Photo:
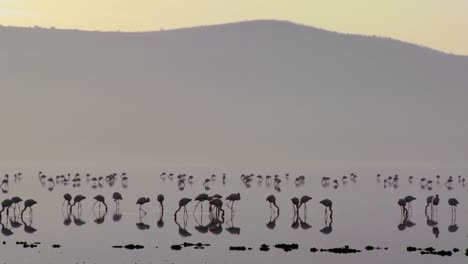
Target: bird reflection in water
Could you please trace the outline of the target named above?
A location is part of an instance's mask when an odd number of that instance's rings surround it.
[[[62,208],[62,215],[64,219],[63,223],[65,226],[69,226],[72,222],[71,215],[71,211],[67,210],[69,209],[63,210],[63,206]]]
[[[178,227],[178,232],[181,237],[188,237],[192,235],[191,233],[186,230],[187,223],[188,217],[188,215],[186,214],[184,214],[183,219],[183,225],[180,225],[177,219],[177,217],[174,217],[174,221],[175,223]]]
[[[6,221],[6,225],[3,224],[3,221],[2,223],[0,218],[1,232],[4,236],[10,236],[14,234],[11,230],[11,229],[8,228],[8,220]]]
[[[323,228],[319,231],[323,234],[327,235],[331,234],[333,230],[332,226],[333,222],[333,217],[331,216],[330,215],[329,222],[327,218],[325,218],[325,224],[324,228]]]
[[[230,217],[226,222],[227,227],[226,230],[227,231],[231,234],[236,235],[240,235],[241,228],[235,226],[234,221],[234,215],[231,209]]]
[[[19,217],[19,213],[20,213],[18,209],[18,215],[16,212],[16,208],[14,207],[13,213],[12,217],[9,218],[10,223],[12,228],[18,228],[22,226],[22,222],[21,224]]]
[[[103,211],[104,210],[99,210],[97,214],[97,216],[95,210],[93,210],[93,214],[95,218],[94,222],[97,224],[101,224],[105,222],[105,218],[107,214],[107,210]]]
[[[204,234],[208,232],[208,228],[207,225],[203,225],[203,218],[204,214],[202,213],[198,215],[200,215],[200,223],[198,220],[196,215],[194,213],[194,218],[197,225],[197,226],[194,227],[198,232]]]
[[[37,230],[36,228],[32,227],[32,218],[30,217],[28,217],[29,221],[27,223],[24,219],[24,217],[21,217],[21,220],[23,224],[25,233],[31,234],[36,232]]]
[[[71,213],[72,218],[73,216],[73,221],[76,226],[82,226],[86,224],[86,222],[81,219],[81,210],[78,210],[77,214]]]
[[[214,217],[210,215],[210,223],[206,226],[211,233],[217,235],[221,234],[223,230],[222,225],[223,222],[217,217]]]
[[[280,213],[279,215],[279,210],[275,212],[275,211],[272,210],[270,216],[269,222],[266,225],[267,228],[271,230],[274,230],[276,226],[276,221],[279,217]]]
[[[151,227],[143,222],[143,217],[144,219],[145,215],[139,214],[139,221],[140,222],[136,223],[136,225],[139,230],[149,230],[150,228]]]

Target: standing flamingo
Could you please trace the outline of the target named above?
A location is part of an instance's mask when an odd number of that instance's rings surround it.
[[[160,194],[157,196],[157,201],[158,201],[161,207],[161,211],[164,211],[164,207],[163,203],[165,198],[164,195]]]
[[[102,204],[106,207],[105,208],[106,213],[108,209],[106,202],[105,204],[105,199],[102,195],[98,195],[93,198],[96,200],[94,204],[93,205],[93,209],[97,202],[98,203],[99,201],[99,207],[101,203]],[[99,208],[100,210],[100,207]]]
[[[273,209],[272,206],[273,204],[277,209],[278,213],[278,215],[280,210],[276,203],[276,197],[273,195],[269,195],[266,199],[267,203],[268,201],[272,210]]]
[[[200,194],[194,198],[194,201],[197,201],[197,203],[194,208],[193,212],[193,214],[200,203],[201,209],[201,213],[203,213],[203,209],[202,206],[204,201],[206,201],[210,200],[210,199],[209,195],[205,193],[202,193]]]
[[[150,202],[150,198],[146,197],[141,197],[137,200],[136,204],[139,205],[139,210],[144,212],[146,215],[146,211],[144,210],[143,210],[142,206],[145,204]]]
[[[180,198],[179,204],[179,208],[175,211],[174,216],[175,219],[177,216],[178,211],[183,207],[184,209],[184,215],[188,213],[187,212],[186,205],[192,201],[192,199],[188,198],[182,198],[181,200]]]
[[[234,193],[226,197],[226,200],[231,202],[231,204],[230,209],[233,210],[233,205],[235,201],[239,201],[241,199],[240,194],[241,193]],[[229,207],[228,204],[227,206]]]
[[[38,203],[34,200],[32,199],[28,199],[24,201],[24,208],[21,213],[21,217],[23,217],[23,215],[27,208],[29,208],[30,212],[31,215],[32,213],[32,206]]]
[[[123,198],[122,195],[118,192],[114,192],[112,197],[114,201],[116,204],[116,208],[119,208],[120,201],[124,199]]]

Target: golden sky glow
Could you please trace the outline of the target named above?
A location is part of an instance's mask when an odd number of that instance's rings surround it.
[[[273,19],[286,20],[341,32],[386,36],[419,44],[452,53],[468,55],[468,0],[462,0],[265,0],[69,0],[0,0],[0,24],[11,26],[35,26],[84,29],[89,30],[109,30],[140,31],[166,29],[258,19]]]

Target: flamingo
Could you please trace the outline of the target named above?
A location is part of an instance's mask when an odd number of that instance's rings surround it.
[[[406,203],[407,203],[405,199],[399,199],[398,202],[397,202],[400,207],[401,207],[403,215],[405,216],[406,219],[408,215],[408,210],[406,208]]]
[[[459,203],[459,201],[458,200],[454,198],[450,198],[448,201],[449,206],[450,205],[452,210],[452,214],[455,214],[456,216],[456,208]]]
[[[28,199],[24,201],[24,208],[21,213],[21,217],[22,217],[26,209],[29,208],[30,212],[31,215],[32,211],[32,206],[38,203],[34,200],[32,199]]]
[[[416,198],[410,195],[409,195],[404,198],[404,199],[408,205],[408,207],[411,211],[412,209],[411,202],[415,200],[416,200]]]
[[[164,211],[164,208],[163,203],[165,198],[164,195],[160,194],[157,196],[157,201],[158,201],[161,207],[161,210]]]
[[[294,213],[295,215],[298,214],[299,206],[300,202],[298,198],[297,197],[293,197],[291,200],[291,201],[293,205]]]
[[[225,213],[223,209],[222,208],[223,203],[221,199],[214,199],[210,201],[210,209],[213,206],[215,208],[216,212],[216,218],[220,217],[219,216],[219,212],[221,211],[222,213],[222,217],[224,222],[224,213]]]
[[[210,200],[210,199],[209,195],[205,193],[202,193],[200,194],[194,198],[194,201],[197,201],[197,203],[193,211],[194,213],[196,209],[199,204],[201,204],[201,212],[203,213],[202,205],[204,201]]]
[[[276,197],[272,194],[273,195],[269,195],[266,199],[267,203],[268,201],[272,210],[272,205],[274,205],[277,209],[278,213],[278,215],[280,210],[276,203]]]
[[[175,211],[174,216],[175,219],[177,216],[178,211],[183,207],[184,209],[184,216],[187,212],[186,205],[192,201],[192,199],[188,198],[182,198],[181,200],[180,198],[179,204],[179,208]]]
[[[98,204],[98,201],[100,206],[101,202],[105,207],[105,211],[107,212],[108,208],[106,202],[105,204],[105,199],[102,195],[98,195],[93,198],[96,200],[94,204],[93,205],[93,209],[97,202]]]
[[[150,202],[150,198],[146,197],[141,197],[137,200],[136,204],[139,205],[139,210],[144,212],[146,215],[146,211],[144,210],[143,210],[142,206],[145,204]]]
[[[298,207],[299,209],[303,204],[304,206],[304,210],[306,213],[307,209],[307,205],[306,205],[308,201],[312,200],[312,197],[311,197],[307,195],[303,195],[300,200],[300,203]]]
[[[11,200],[13,207],[14,205],[14,209],[15,211],[17,206],[19,211],[20,210],[20,206],[19,203],[23,201],[20,197],[14,196],[16,197],[12,197]]]
[[[233,209],[233,205],[235,201],[239,201],[241,199],[240,194],[241,193],[234,193],[226,197],[226,200],[231,202],[231,206],[230,207],[232,211]],[[227,206],[229,207],[228,204]]]
[[[333,214],[332,205],[333,204],[331,200],[329,199],[325,199],[319,202],[321,203],[319,204],[323,204],[321,205],[325,206],[325,214],[327,211],[327,207],[330,211],[330,218]]]
[[[432,210],[432,204],[434,197],[435,196],[428,196],[426,200],[427,204],[426,203],[425,209],[426,215],[427,213],[427,209],[430,205],[431,207],[431,212]]]
[[[8,218],[9,210],[9,209],[12,205],[13,204],[11,200],[9,199],[4,199],[1,204],[2,206],[2,210],[0,210],[0,218],[1,216],[1,215],[6,208],[6,213]]]
[[[67,193],[63,195],[64,201],[62,205],[62,208],[66,202],[68,203],[67,207],[70,206],[71,206],[71,204],[72,196],[68,193]]]
[[[74,203],[71,205],[70,210],[71,211],[73,207],[77,204],[78,204],[78,210],[82,209],[81,208],[81,201],[82,201],[87,198],[86,197],[82,195],[76,195],[74,198]]]
[[[119,206],[120,201],[123,199],[122,195],[118,192],[114,192],[112,197],[116,204],[116,208],[120,207]]]

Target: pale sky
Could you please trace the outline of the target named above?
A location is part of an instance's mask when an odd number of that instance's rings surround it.
[[[0,24],[8,26],[34,26],[96,30],[144,31],[152,30],[167,29],[259,19],[274,19],[285,20],[340,32],[384,36],[419,44],[452,53],[468,55],[468,0],[311,0],[184,0],[16,0],[0,0]]]

